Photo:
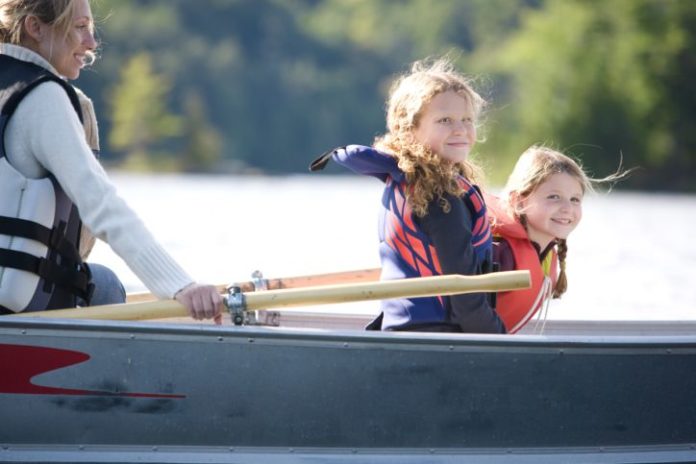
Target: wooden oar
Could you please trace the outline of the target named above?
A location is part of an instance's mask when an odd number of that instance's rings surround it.
[[[323,285],[331,285],[343,283],[374,282],[379,280],[381,269],[379,268],[356,270],[319,274],[277,278],[271,279],[261,279],[261,283],[264,285],[266,290],[272,290],[290,288],[296,288]],[[218,284],[216,287],[220,293],[226,292],[227,288],[231,286],[239,287],[241,292],[251,292],[257,290],[257,282],[252,280],[228,285]],[[127,296],[127,302],[132,303],[156,300],[155,296],[148,292],[141,292],[137,293],[132,293]]]
[[[448,275],[363,283],[319,286],[291,289],[283,289],[243,293],[244,309],[250,311],[262,309],[329,304],[382,299],[424,297],[429,296],[481,292],[503,291],[530,288],[530,276],[528,271],[508,271],[474,276]],[[172,317],[183,317],[188,315],[187,310],[175,300],[163,300],[151,302],[99,306],[73,309],[45,311],[22,314],[22,316],[33,317],[127,320],[162,319]]]

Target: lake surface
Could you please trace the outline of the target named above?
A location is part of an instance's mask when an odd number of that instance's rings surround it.
[[[123,196],[140,215],[159,240],[193,277],[200,281],[218,284],[249,280],[250,272],[259,269],[269,278],[379,267],[376,222],[381,186],[376,179],[349,176],[315,175],[282,177],[167,175],[137,175],[114,172],[111,176]],[[696,319],[696,241],[692,238],[696,227],[696,195],[677,195],[614,192],[589,196],[585,199],[583,220],[570,237],[567,267],[570,288],[563,298],[552,302],[548,314],[549,319],[611,320],[616,319]],[[120,276],[129,291],[141,291],[145,288],[121,260],[104,243],[98,243],[90,260],[111,266]],[[377,301],[330,306],[330,310],[360,313],[377,313]]]

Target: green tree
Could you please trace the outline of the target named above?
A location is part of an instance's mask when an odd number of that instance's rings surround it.
[[[490,148],[508,158],[504,173],[522,150],[532,143],[550,143],[579,156],[600,175],[615,169],[620,157],[629,165],[648,167],[630,179],[628,184],[640,187],[656,187],[660,184],[651,180],[663,176],[659,173],[678,155],[681,167],[694,166],[694,152],[676,151],[678,147],[672,117],[688,108],[679,100],[685,97],[693,102],[693,91],[680,96],[666,93],[665,83],[684,75],[674,59],[688,53],[686,37],[693,36],[683,18],[696,7],[693,2],[653,0],[548,0],[543,8],[528,11],[516,33],[495,50],[478,50],[485,68],[497,70],[504,92],[498,95],[501,109],[493,118],[505,132],[493,140]],[[696,185],[682,173],[670,187]]]
[[[475,86],[491,103],[483,129],[487,142],[476,147],[496,181],[503,180],[520,152],[531,143],[546,142],[582,157],[584,164],[599,176],[615,168],[621,153],[627,165],[645,167],[620,186],[696,190],[696,130],[696,96],[692,82],[696,69],[696,0],[324,0],[204,0],[124,0],[120,2],[95,2],[98,28],[105,50],[94,72],[83,72],[79,84],[94,100],[98,111],[111,102],[115,117],[102,119],[104,160],[109,161],[115,153],[158,169],[248,169],[274,173],[305,171],[308,160],[332,146],[348,143],[369,143],[384,130],[383,104],[390,80],[417,59],[451,52],[463,72],[479,77]],[[172,124],[163,131],[144,121],[142,113],[158,107]],[[145,72],[131,69],[136,52],[147,49],[150,61]],[[189,97],[167,100],[167,89],[175,96],[184,96],[189,89],[196,89],[201,101],[193,104]],[[153,76],[161,81],[139,95],[136,89]],[[154,139],[134,134],[143,129]]]
[[[181,157],[181,169],[185,171],[204,172],[212,172],[221,160],[222,139],[220,134],[208,121],[203,100],[197,92],[189,91],[184,101],[184,123],[182,134],[185,147]]]
[[[166,107],[166,98],[170,88],[168,81],[162,76],[155,74],[150,55],[146,53],[139,53],[131,58],[122,69],[120,80],[114,89],[112,96],[112,129],[108,140],[113,149],[125,151],[127,159],[126,164],[134,168],[145,168],[153,165],[165,168],[171,162],[166,162],[157,150],[165,141],[181,134],[182,129],[181,118],[171,113]]]

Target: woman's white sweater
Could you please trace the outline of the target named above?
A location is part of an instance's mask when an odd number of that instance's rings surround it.
[[[64,90],[55,82],[48,82],[39,85],[22,100],[8,124],[5,139],[5,146],[8,160],[20,173],[29,178],[41,178],[51,173],[77,207],[83,222],[96,236],[109,244],[151,292],[162,298],[172,298],[176,292],[193,282],[192,278],[181,268],[156,240],[136,214],[119,195],[106,173],[94,156],[85,139],[85,131]],[[7,44],[0,44],[0,53],[39,65],[55,73],[55,69],[41,56],[26,48]]]

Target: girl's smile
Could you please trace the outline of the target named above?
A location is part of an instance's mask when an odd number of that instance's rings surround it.
[[[522,213],[526,217],[528,234],[530,239],[538,244],[543,250],[552,241],[556,239],[566,239],[579,223],[582,217],[582,200],[584,192],[581,183],[574,177],[564,172],[559,172],[552,175],[527,197],[522,200]]]
[[[446,91],[437,95],[425,106],[414,134],[418,142],[427,147],[440,156],[452,162],[461,162],[465,161],[476,140],[476,130],[473,119],[473,112],[469,101],[454,91]]]

